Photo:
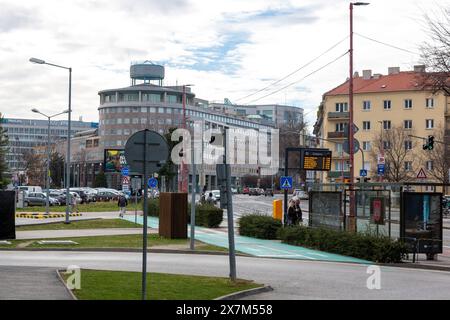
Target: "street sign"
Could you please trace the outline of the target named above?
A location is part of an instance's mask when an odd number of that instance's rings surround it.
[[[347,126],[344,127],[344,132],[345,136],[347,136],[348,138],[349,134],[349,127]],[[359,130],[359,129],[354,123],[353,125],[353,134],[356,134]]]
[[[378,164],[377,169],[377,174],[380,175],[384,175],[385,171],[385,164]]]
[[[348,154],[350,154],[350,149],[349,140],[345,140],[343,143],[343,151]],[[360,148],[360,144],[358,140],[356,139],[354,139],[354,143],[353,152],[354,154],[358,152]]]
[[[167,160],[169,155],[169,148],[165,138],[155,131],[147,130],[143,130],[135,133],[127,140],[125,147],[125,157],[131,171],[144,174],[144,139],[147,143],[147,151],[145,155],[147,168],[147,174],[152,174],[160,170]]]
[[[426,179],[427,177],[425,172],[423,168],[421,168],[417,175],[417,178],[420,179]]]
[[[122,187],[122,191],[126,192],[129,191],[129,185],[127,184],[123,184]]]
[[[291,189],[293,184],[293,180],[292,176],[281,176],[280,179],[280,188],[283,189]]]
[[[129,168],[127,167],[123,167],[121,170],[122,177],[123,176],[128,176],[129,174]]]
[[[158,184],[158,183],[157,179],[152,177],[152,179],[151,177],[148,181],[148,186],[151,188],[156,188]]]
[[[122,176],[122,185],[129,185],[130,183],[130,177],[128,176]]]
[[[142,179],[138,178],[135,177],[131,179],[131,186],[134,191],[135,189],[135,191],[140,189],[141,187],[141,180]]]
[[[385,164],[385,159],[384,155],[378,154],[377,159],[377,164]]]
[[[367,175],[367,170],[363,169],[361,169],[360,172],[360,176],[362,177],[366,177]]]

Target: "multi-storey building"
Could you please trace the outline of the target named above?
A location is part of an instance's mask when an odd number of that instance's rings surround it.
[[[434,163],[419,155],[423,154],[423,140],[412,136],[427,138],[430,135],[438,135],[440,131],[443,136],[448,135],[450,126],[449,118],[450,112],[450,98],[440,91],[434,92],[423,85],[426,74],[424,65],[414,67],[413,71],[401,72],[399,67],[389,67],[387,75],[376,74],[372,75],[371,70],[364,70],[362,76],[354,75],[354,103],[353,108],[355,125],[357,130],[355,138],[359,143],[361,150],[354,155],[354,171],[355,177],[359,177],[360,169],[367,169],[369,177],[376,181],[379,177],[377,171],[378,153],[383,153],[389,148],[405,148],[405,156],[398,165],[406,173],[407,179],[414,179],[420,169],[431,171]],[[349,155],[343,151],[344,142],[348,139],[347,134],[349,119],[348,95],[349,91],[349,80],[325,93],[317,115],[317,119],[314,129],[315,135],[326,140],[321,140],[322,146],[333,151],[332,171],[323,175],[323,182],[348,181],[349,175]],[[400,145],[394,146],[392,140],[399,141],[392,136],[394,132],[403,139]]]
[[[5,118],[2,121],[2,127],[4,128],[9,139],[9,149],[6,158],[10,172],[13,174],[23,170],[25,165],[23,154],[38,146],[47,145],[48,129],[48,120],[27,119]],[[50,120],[50,142],[54,143],[59,140],[67,138],[67,120]],[[98,127],[98,123],[78,121],[71,121],[71,135],[73,136],[75,133]]]

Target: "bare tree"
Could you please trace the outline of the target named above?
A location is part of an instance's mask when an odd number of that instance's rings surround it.
[[[426,65],[430,70],[431,72],[422,74],[421,82],[425,88],[433,91],[434,93],[443,90],[446,95],[450,95],[450,11],[450,7],[441,7],[439,15],[431,17],[426,13],[425,18],[428,27],[429,41],[425,42],[421,47],[421,57],[422,63]]]
[[[33,150],[28,150],[23,153],[24,170],[26,173],[28,180],[28,185],[45,185],[45,167],[44,162],[42,156],[37,153]]]
[[[414,177],[412,170],[406,167],[406,162],[410,162],[411,168],[413,168],[417,160],[414,150],[418,147],[417,141],[414,141],[409,135],[414,133],[411,131],[407,131],[400,127],[394,127],[388,130],[384,130],[376,135],[371,153],[371,157],[376,164],[378,155],[384,150],[385,162],[385,179],[391,182],[401,182],[409,180]],[[412,148],[410,150],[407,146]]]
[[[445,132],[443,128],[439,126],[433,133],[434,139],[435,141],[433,150],[423,150],[420,156],[421,162],[425,165],[427,161],[432,161],[432,167],[428,171],[431,176],[438,181],[442,183],[449,183],[450,157],[448,157],[448,154],[450,146],[439,142],[444,142],[444,136]]]

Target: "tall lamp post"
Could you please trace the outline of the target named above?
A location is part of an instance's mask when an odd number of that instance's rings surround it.
[[[70,150],[71,123],[71,92],[72,72],[72,68],[54,64],[45,61],[40,59],[34,58],[30,58],[29,61],[33,63],[40,64],[44,64],[60,68],[65,69],[69,71],[69,82],[68,105],[68,121],[67,144],[66,168],[66,213],[65,222],[66,224],[70,223],[69,219],[70,207]]]
[[[46,214],[49,214],[49,191],[50,181],[49,183],[50,177],[50,167],[49,169],[50,161],[50,127],[51,121],[50,123],[51,118],[55,117],[62,114],[70,112],[68,110],[49,116],[41,112],[38,109],[34,108],[31,111],[42,115],[48,119],[48,127],[47,132],[48,130],[47,139],[47,153],[46,176],[45,180],[46,186]]]
[[[350,13],[350,38],[349,61],[349,142],[350,164],[350,216],[352,223],[355,216],[355,202],[353,190],[354,182],[354,153],[353,155],[354,147],[354,135],[353,128],[354,124],[353,111],[353,6],[360,6],[367,5],[370,3],[362,2],[351,2],[349,7]]]
[[[188,170],[186,164],[182,160],[180,173],[181,175],[181,181],[179,184],[179,190],[182,192],[188,192]],[[194,85],[192,84],[185,84],[187,85],[183,85],[182,102],[183,118],[183,129],[187,129],[187,128],[186,119],[187,121],[186,112],[186,87],[189,87]]]

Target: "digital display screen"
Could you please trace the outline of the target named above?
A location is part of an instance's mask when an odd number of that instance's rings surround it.
[[[104,162],[104,172],[120,172],[123,167],[127,165],[125,157],[124,150],[112,149],[105,149]]]
[[[308,170],[327,171],[331,170],[331,158],[332,154],[330,150],[320,149],[304,149],[302,156],[302,166],[301,166],[303,170]]]

